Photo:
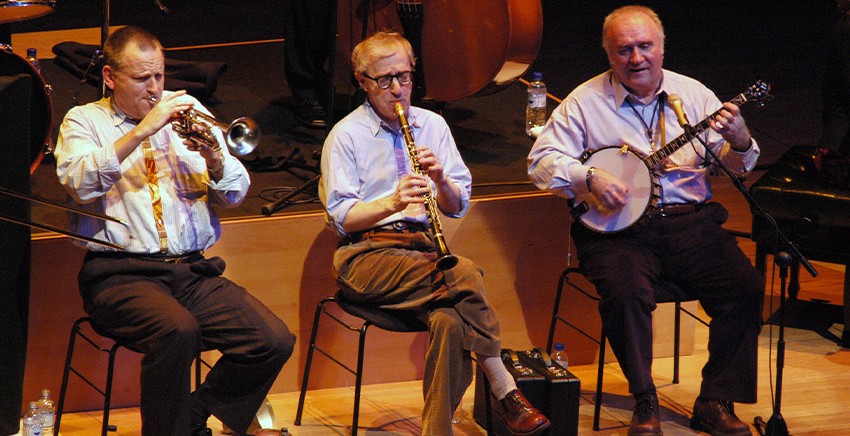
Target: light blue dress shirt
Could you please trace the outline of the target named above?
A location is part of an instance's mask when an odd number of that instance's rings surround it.
[[[358,202],[367,202],[390,196],[395,192],[400,180],[394,146],[398,132],[393,132],[376,114],[367,101],[335,125],[324,143],[321,163],[323,198],[331,227],[341,236],[345,234],[343,224],[350,209]],[[462,159],[449,128],[444,119],[435,113],[419,108],[411,107],[407,116],[416,145],[427,146],[442,163],[445,175],[461,192],[461,209],[458,213],[446,215],[454,218],[464,216],[468,209],[471,192],[471,174]],[[411,217],[399,212],[379,221],[375,226],[401,220],[414,221],[427,224],[427,216],[423,213]],[[431,180],[432,192],[437,193],[436,188]],[[408,173],[411,164],[407,162]]]
[[[585,179],[589,168],[579,160],[585,151],[626,144],[646,155],[653,152],[647,130],[653,107],[662,93],[679,95],[683,102],[683,108],[692,126],[696,125],[708,116],[721,108],[722,104],[713,92],[696,80],[668,70],[663,70],[663,80],[654,100],[644,106],[633,100],[634,110],[626,100],[628,92],[609,70],[580,85],[555,109],[539,135],[528,157],[528,175],[538,188],[569,198],[589,193]],[[708,177],[710,166],[704,165],[706,152],[698,140],[693,140],[662,161],[658,168],[662,204],[687,203],[701,203],[713,198]],[[708,127],[700,136],[735,175],[743,176],[754,168],[760,151],[754,139],[752,146],[744,152],[737,152],[717,133]],[[670,106],[664,104],[664,123],[665,143],[669,143],[684,132]],[[654,127],[654,138],[660,147],[660,128]],[[643,122],[638,114],[644,114]]]

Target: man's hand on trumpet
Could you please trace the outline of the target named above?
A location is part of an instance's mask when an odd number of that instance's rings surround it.
[[[184,89],[176,92],[161,99],[152,94],[147,96],[147,100],[151,106],[149,111],[139,123],[137,127],[149,136],[156,133],[170,122],[179,117],[179,113],[192,109],[193,104],[179,98],[187,93]]]
[[[209,124],[201,122],[195,122],[196,118],[186,116],[193,111],[193,105],[189,103],[183,103],[179,98],[187,93],[184,89],[160,100],[151,94],[148,99],[153,106],[143,122],[150,118],[152,124],[163,122],[158,129],[171,122],[174,130],[184,139],[183,143],[189,151],[197,152],[205,159],[208,171],[212,179],[218,181],[223,175],[223,156],[219,142],[215,135],[211,131]],[[162,117],[167,117],[164,122]]]

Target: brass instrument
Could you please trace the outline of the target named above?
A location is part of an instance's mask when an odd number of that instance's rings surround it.
[[[424,205],[429,222],[430,228],[433,234],[433,240],[437,250],[438,255],[438,259],[436,263],[437,268],[441,270],[447,270],[453,268],[458,262],[458,258],[450,253],[445,241],[439,216],[439,211],[429,184],[429,192],[423,195],[425,201]],[[420,164],[416,155],[416,148],[412,134],[402,104],[396,101],[394,108],[396,116],[399,120],[408,155],[411,162],[413,171],[419,174],[425,174]]]
[[[227,147],[231,154],[242,156],[249,154],[257,147],[260,133],[258,126],[254,120],[246,117],[238,118],[228,125],[217,120],[212,116],[194,109],[178,112],[178,117],[172,121],[172,126],[175,132],[180,136],[202,146],[207,146],[216,150],[220,147],[210,130],[192,131],[191,126],[195,124],[206,126],[208,129],[217,128],[224,132]],[[156,105],[158,98],[149,94],[148,99]]]

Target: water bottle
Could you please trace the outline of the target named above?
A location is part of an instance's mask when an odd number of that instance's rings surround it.
[[[552,361],[556,364],[564,368],[565,370],[568,369],[568,357],[564,349],[564,343],[555,343],[553,349],[551,356]]]
[[[534,127],[542,127],[546,121],[547,97],[547,89],[545,84],[542,80],[544,75],[540,72],[534,72],[532,75],[532,80],[528,85],[527,92],[528,96],[527,100],[525,133],[530,136],[536,137],[539,130]]]
[[[55,408],[55,404],[51,397],[51,392],[48,388],[41,391],[41,397],[38,403],[38,410],[39,414],[42,418],[43,424],[43,436],[54,436]]]
[[[23,429],[22,436],[43,436],[43,422],[41,417],[38,412],[38,402],[33,401],[29,403],[29,411],[24,415],[23,422]]]
[[[40,73],[42,72],[39,61],[37,57],[37,48],[28,48],[26,52],[26,60]]]

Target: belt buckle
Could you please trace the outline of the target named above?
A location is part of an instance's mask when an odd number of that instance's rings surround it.
[[[395,230],[400,231],[408,230],[410,228],[409,227],[405,222],[401,221],[396,221],[392,223],[392,226]]]

